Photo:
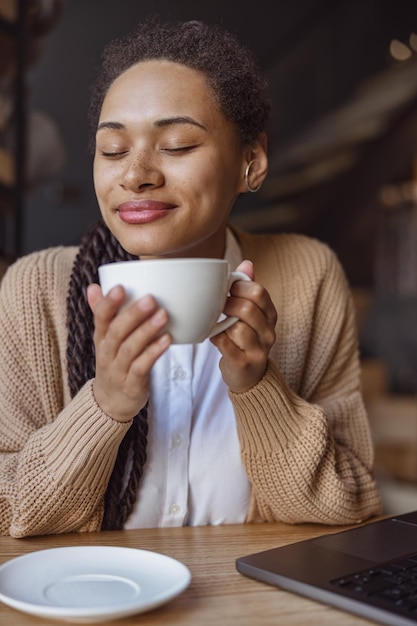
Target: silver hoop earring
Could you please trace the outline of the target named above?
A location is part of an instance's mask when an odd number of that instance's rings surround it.
[[[261,187],[262,183],[261,183],[256,187],[251,187],[250,183],[249,182],[249,175],[250,169],[253,163],[257,162],[257,160],[251,160],[247,165],[245,172],[245,181],[246,187],[249,192],[254,193],[258,191]]]

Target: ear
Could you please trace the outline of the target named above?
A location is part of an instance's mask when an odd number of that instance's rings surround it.
[[[246,149],[244,155],[244,161],[242,165],[241,183],[239,191],[241,193],[245,193],[260,187],[266,178],[268,171],[267,137],[264,132],[259,137],[257,141]],[[250,188],[248,188],[247,183],[249,184]]]

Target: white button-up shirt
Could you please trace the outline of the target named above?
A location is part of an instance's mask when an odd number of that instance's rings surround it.
[[[249,505],[250,485],[241,461],[234,411],[219,369],[220,352],[208,340],[198,344],[172,345],[158,360],[151,373],[148,419],[149,428],[148,435],[147,460],[134,509],[124,528],[219,524],[226,523],[239,523],[245,520]],[[225,256],[234,270],[241,260],[241,251],[232,233],[228,230]]]

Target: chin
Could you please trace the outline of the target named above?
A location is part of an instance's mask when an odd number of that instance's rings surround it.
[[[134,228],[130,227],[121,229],[119,224],[118,228],[113,229],[113,233],[123,248],[129,253],[135,256],[142,257],[170,257],[175,258],[191,256],[199,256],[194,253],[195,249],[195,242],[173,240],[172,235],[175,233],[169,233],[168,237],[163,237],[162,229],[154,230],[156,229],[145,229],[142,224],[139,228]]]
[[[135,256],[150,255],[158,254],[160,246],[155,246],[155,242],[159,239],[154,235],[151,239],[147,237],[143,237],[143,233],[133,232],[131,228],[120,228],[120,224],[117,228],[111,228],[113,234],[125,251]]]
[[[160,246],[156,246],[142,241],[141,242],[128,240],[124,239],[119,241],[122,247],[129,253],[135,256],[142,257],[154,257],[165,256],[168,254],[165,249]]]

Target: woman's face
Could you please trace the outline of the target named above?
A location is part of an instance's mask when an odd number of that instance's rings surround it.
[[[248,149],[243,148],[233,124],[222,113],[212,91],[201,73],[179,64],[168,61],[151,60],[136,64],[119,76],[109,89],[102,106],[96,138],[96,149],[94,163],[94,182],[99,205],[104,221],[124,248],[131,253],[145,257],[168,257],[191,256],[221,257],[224,253],[225,229],[231,209],[239,194],[245,191],[244,173],[248,160]]]

